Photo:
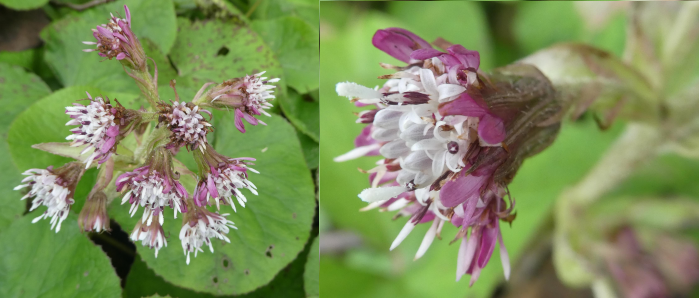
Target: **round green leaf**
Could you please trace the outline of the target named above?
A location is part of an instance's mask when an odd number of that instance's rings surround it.
[[[15,117],[18,114],[32,103],[49,94],[51,90],[36,75],[26,72],[20,67],[0,63],[0,100],[3,104],[3,108],[0,112],[0,134],[2,137],[0,140],[0,155],[7,157],[10,153],[8,144],[6,140],[11,122]],[[20,216],[26,208],[24,202],[19,201],[20,196],[17,192],[13,190],[14,186],[19,185],[21,180],[20,172],[10,158],[2,158],[0,161],[0,167],[3,171],[3,175],[0,175],[0,230],[10,225],[11,221]]]
[[[156,259],[153,251],[137,243],[137,250],[148,266],[170,283],[197,291],[215,294],[240,294],[252,291],[270,282],[277,273],[294,259],[304,247],[311,228],[315,204],[313,183],[306,165],[293,127],[277,115],[265,120],[268,126],[249,127],[247,133],[242,134],[234,127],[234,118],[230,114],[216,121],[216,151],[231,157],[252,157],[258,159],[253,167],[261,174],[251,174],[250,179],[258,188],[259,195],[255,196],[243,189],[248,201],[245,208],[237,207],[237,213],[233,213],[230,206],[222,206],[221,213],[232,213],[228,217],[239,228],[228,233],[231,244],[212,238],[214,253],[207,251],[191,257],[191,263],[187,264],[178,236],[182,225],[181,218],[174,219],[171,210],[165,212],[164,230],[166,235],[170,235],[168,247],[161,249]],[[126,230],[132,229],[140,217],[131,218],[128,214],[129,204],[120,205],[118,198],[113,204],[110,213]]]
[[[265,71],[267,77],[278,77],[282,76],[282,70],[272,51],[256,33],[243,25],[228,23],[221,20],[212,20],[205,22],[196,21],[192,22],[187,19],[179,18],[178,23],[178,35],[170,55],[180,74],[182,83],[197,90],[206,82],[217,82]],[[278,87],[276,92],[281,92],[282,88]]]
[[[310,137],[314,142],[319,142],[320,128],[320,123],[319,114],[320,106],[318,101],[314,101],[310,96],[302,96],[292,90],[288,90],[288,96],[281,98],[277,101],[280,105],[285,115],[297,129]]]
[[[318,30],[313,27],[301,19],[296,17],[284,17],[276,19],[263,21],[260,20],[252,22],[251,26],[264,40],[270,47],[283,67],[287,85],[295,89],[300,93],[306,93],[318,88],[319,84],[318,69],[319,71],[319,39]]]
[[[40,223],[32,224],[33,215],[29,215],[17,220],[5,231],[0,236],[0,242],[5,244],[0,249],[0,296],[8,298],[13,297],[31,298],[36,297],[121,297],[120,281],[106,256],[99,247],[95,245],[86,237],[80,233],[75,215],[70,215],[63,224],[60,232],[56,233],[47,226]]]
[[[306,268],[304,274],[304,286],[306,293],[306,297],[319,297],[319,241],[320,237],[316,237],[310,249],[307,259]]]

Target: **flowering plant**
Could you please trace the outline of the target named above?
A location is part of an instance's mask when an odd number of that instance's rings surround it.
[[[312,119],[318,104],[311,99],[318,83],[303,77],[313,70],[304,64],[288,74],[287,53],[312,61],[319,55],[307,40],[314,28],[300,17],[266,15],[265,9],[248,18],[233,7],[223,7],[228,14],[212,14],[207,4],[183,7],[167,0],[105,4],[77,13],[59,8],[54,22],[44,29],[46,60],[51,69],[54,93],[34,74],[0,63],[0,77],[37,89],[36,95],[24,90],[23,104],[8,120],[7,143],[13,164],[3,168],[16,188],[3,202],[12,220],[0,224],[2,241],[13,239],[0,266],[6,274],[0,280],[1,296],[63,295],[60,289],[85,291],[85,295],[111,297],[121,296],[121,290],[140,296],[206,292],[214,294],[241,294],[255,290],[305,293],[303,287],[291,289],[276,286],[290,278],[274,278],[281,269],[292,265],[303,272],[313,239],[314,196],[313,191],[313,147],[318,146]],[[32,270],[51,272],[44,286],[29,287],[15,279],[35,275],[13,265],[10,259],[43,261]],[[286,37],[274,28],[294,23],[299,35]],[[47,247],[35,257],[21,254],[31,247]],[[294,40],[293,44],[279,44],[279,40]],[[17,75],[3,76],[10,71],[17,71]],[[80,274],[62,273],[71,269]]]
[[[688,140],[696,110],[688,108],[696,98],[696,71],[688,69],[697,61],[696,21],[695,5],[634,4],[621,6],[615,11],[632,19],[624,58],[598,48],[599,44],[563,43],[550,46],[543,42],[565,31],[557,40],[566,41],[571,33],[551,24],[562,21],[550,9],[570,4],[521,4],[501,15],[493,6],[486,10],[500,18],[481,25],[480,4],[405,4],[391,3],[386,11],[352,15],[357,27],[330,26],[338,37],[328,37],[323,46],[355,59],[322,70],[336,84],[328,94],[328,117],[333,119],[325,142],[345,145],[345,151],[333,150],[334,167],[321,193],[336,200],[322,205],[328,213],[326,238],[335,239],[338,247],[327,247],[328,259],[339,259],[347,268],[333,268],[347,280],[358,267],[398,285],[395,292],[376,284],[365,292],[389,295],[405,291],[410,296],[483,296],[498,295],[571,296],[579,288],[590,288],[600,297],[662,297],[687,292],[699,280],[697,248],[679,226],[696,224],[698,205],[671,180],[691,174],[690,165],[649,186],[650,172],[675,167],[658,163],[660,153],[694,152]],[[351,224],[345,213],[363,203],[364,209],[395,213],[395,222],[389,223],[385,214],[355,214],[361,223]],[[506,21],[513,11],[530,13],[529,26],[512,26]],[[455,268],[457,281],[467,274],[474,289],[466,289],[448,276]],[[352,108],[362,128],[353,128],[344,115]],[[349,131],[354,131],[354,149],[347,151]],[[492,30],[498,39],[495,46],[486,42]],[[575,173],[591,170],[578,184]],[[516,32],[517,44],[502,45]],[[491,257],[502,262],[503,269],[490,265]],[[647,194],[654,187],[665,189],[668,193]],[[507,66],[490,69],[494,58]],[[466,41],[463,46],[451,44],[439,36],[455,41]],[[413,11],[430,22],[415,22]],[[331,179],[342,171],[342,186]],[[626,129],[615,143],[611,142],[625,125]],[[596,18],[601,7],[588,8]],[[368,178],[352,173],[357,166]],[[340,101],[337,95],[348,98],[353,105]],[[683,66],[674,57],[692,61]],[[537,42],[539,46],[519,49]],[[672,32],[672,38],[658,32]],[[352,198],[355,192],[363,202]],[[664,24],[660,31],[653,24]]]

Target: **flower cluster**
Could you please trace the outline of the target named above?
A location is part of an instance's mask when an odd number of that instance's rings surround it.
[[[512,211],[514,206],[506,187],[524,158],[548,146],[558,130],[558,122],[539,126],[533,125],[553,116],[560,108],[548,98],[553,91],[545,80],[537,77],[538,71],[524,68],[507,72],[519,74],[518,79],[489,77],[479,72],[480,54],[458,45],[448,45],[444,52],[434,49],[428,42],[408,31],[397,27],[377,31],[373,38],[373,45],[409,65],[405,66],[381,65],[398,72],[380,77],[389,80],[380,88],[370,88],[349,82],[337,84],[337,95],[345,96],[358,106],[374,106],[360,113],[357,122],[368,124],[355,140],[355,149],[334,160],[344,161],[364,156],[380,155],[384,158],[378,162],[375,168],[368,170],[371,187],[361,192],[359,197],[370,204],[365,210],[380,207],[385,210],[400,210],[399,215],[411,217],[391,246],[392,250],[405,239],[417,224],[432,222],[432,224],[416,254],[416,259],[422,257],[447,221],[460,229],[455,240],[462,239],[457,266],[457,281],[465,274],[471,275],[471,284],[477,280],[481,270],[486,266],[494,249],[496,241],[500,243],[500,252],[506,277],[509,276],[509,259],[500,234],[499,221],[511,222],[514,218]],[[512,86],[512,80],[537,87],[535,92],[530,92],[531,87]],[[510,92],[509,98],[498,93]]]
[[[257,196],[256,186],[248,180],[247,170],[258,174],[257,171],[249,167],[255,159],[251,158],[236,158],[232,159],[218,153],[209,145],[202,154],[195,153],[195,155],[202,166],[201,171],[205,175],[197,185],[194,191],[194,203],[198,206],[212,205],[211,199],[216,202],[217,209],[220,209],[220,202],[228,203],[236,212],[236,209],[232,198],[236,197],[238,203],[244,208],[247,201],[246,196],[238,189],[245,188]]]
[[[208,245],[212,254],[214,250],[211,242],[211,238],[216,238],[231,243],[227,235],[230,229],[237,229],[232,221],[225,219],[230,214],[221,214],[210,212],[204,208],[198,207],[194,207],[192,211],[188,213],[186,218],[184,219],[184,223],[179,235],[184,252],[186,256],[186,263],[190,264],[190,253],[194,252],[196,258],[198,252],[204,252],[201,248],[204,244]]]
[[[235,124],[239,131],[245,132],[244,125],[242,119],[253,125],[261,124],[266,125],[263,121],[256,119],[255,116],[263,115],[270,116],[266,109],[270,109],[272,105],[269,101],[276,97],[272,94],[275,86],[271,84],[279,81],[279,78],[268,79],[261,76],[265,73],[264,71],[259,73],[226,81],[210,90],[201,98],[206,101],[209,106],[235,110]]]
[[[122,204],[128,202],[133,205],[130,210],[131,216],[135,215],[140,205],[145,208],[142,219],[148,226],[152,222],[153,218],[163,212],[166,205],[174,210],[174,217],[177,218],[177,212],[187,212],[187,207],[185,201],[188,197],[188,193],[182,184],[176,180],[171,168],[172,164],[170,151],[163,148],[155,151],[145,166],[140,167],[130,172],[125,173],[119,176],[116,180],[117,191],[121,191],[128,190],[122,200]]]
[[[108,98],[97,97],[93,99],[91,95],[86,92],[90,103],[86,106],[75,102],[72,107],[66,107],[65,113],[72,118],[66,125],[78,125],[80,126],[71,130],[72,134],[65,139],[73,141],[71,146],[79,146],[86,145],[81,154],[86,153],[92,149],[92,153],[86,160],[86,168],[89,168],[93,161],[97,160],[99,165],[103,163],[116,151],[116,143],[119,136],[121,128],[131,122],[125,108],[119,104],[113,106]]]
[[[96,45],[96,49],[85,49],[82,51],[89,52],[97,51],[99,56],[110,59],[114,58],[128,62],[127,65],[133,68],[142,68],[145,62],[145,55],[139,41],[131,29],[131,15],[130,11],[126,5],[124,5],[125,13],[125,19],[119,18],[112,15],[108,23],[96,27],[96,29],[92,29],[93,35],[97,42],[84,41],[83,43],[87,45]]]
[[[100,168],[97,180],[77,218],[81,231],[90,232],[110,231],[110,221],[107,208],[118,192],[123,195],[122,204],[131,203],[129,213],[133,217],[141,206],[144,210],[130,237],[155,251],[156,258],[160,249],[167,246],[164,228],[166,207],[172,208],[175,219],[179,213],[184,213],[180,236],[187,263],[191,262],[188,253],[203,251],[201,245],[208,245],[213,252],[212,238],[230,242],[226,235],[234,225],[222,215],[208,211],[206,207],[215,204],[220,211],[220,203],[231,205],[235,212],[234,198],[243,208],[248,201],[241,190],[246,189],[257,196],[257,188],[248,178],[248,172],[259,173],[251,168],[254,158],[231,158],[216,152],[207,139],[207,134],[213,130],[212,113],[204,108],[235,109],[236,127],[243,133],[242,117],[254,125],[262,122],[254,118],[262,114],[271,116],[263,110],[270,108],[274,85],[279,79],[268,79],[262,76],[265,72],[229,80],[216,86],[204,94],[205,89],[215,83],[207,83],[190,102],[181,99],[175,89],[175,100],[168,103],[157,94],[157,65],[153,77],[148,71],[145,53],[131,29],[131,11],[124,5],[126,15],[123,19],[112,16],[110,22],[92,31],[98,42],[84,42],[97,46],[85,52],[97,51],[101,57],[119,60],[127,74],[135,80],[150,106],[135,110],[124,107],[116,99],[88,94],[87,103],[66,107],[65,112],[71,119],[66,125],[75,125],[67,139],[71,143],[45,143],[35,147],[52,153],[78,159],[59,168],[31,169],[25,172],[26,177],[15,190],[27,188],[28,192],[22,199],[33,198],[31,211],[45,205],[48,209],[33,222],[46,218],[51,218],[51,229],[60,230],[61,224],[67,217],[74,202],[75,189],[85,171],[93,167]],[[186,147],[197,163],[198,173],[192,172],[173,157],[181,147]],[[179,180],[182,173],[198,180],[195,189],[188,191]],[[72,147],[82,147],[79,154]]]
[[[61,224],[67,217],[69,213],[71,205],[75,202],[73,198],[75,188],[82,175],[84,172],[84,168],[81,163],[73,162],[67,164],[60,168],[55,169],[51,166],[46,169],[29,169],[22,174],[26,176],[22,181],[23,184],[13,188],[17,190],[29,187],[29,192],[21,199],[33,198],[30,212],[41,206],[46,206],[47,210],[41,215],[33,220],[33,223],[46,218],[51,218],[51,229],[56,229],[56,232],[60,232]]]
[[[200,148],[202,151],[206,144],[206,136],[212,129],[212,125],[204,119],[201,113],[207,113],[211,118],[211,112],[200,108],[192,103],[188,103],[176,101],[170,105],[160,102],[160,112],[161,122],[165,123],[172,132],[171,139],[171,146],[178,148],[182,146],[193,149]]]

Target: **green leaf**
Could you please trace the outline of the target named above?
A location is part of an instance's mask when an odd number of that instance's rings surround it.
[[[156,43],[147,38],[142,38],[140,41],[147,56],[154,60],[149,62],[148,60],[149,68],[154,75],[152,65],[153,61],[154,61],[157,66],[158,72],[158,82],[156,82],[160,88],[165,88],[172,90],[169,84],[170,80],[177,79],[177,71],[173,68],[168,59]],[[162,98],[160,99],[166,101],[169,99],[174,99],[174,97],[170,98]],[[191,100],[191,97],[185,100]]]
[[[0,4],[1,4],[11,9],[18,10],[27,10],[39,8],[49,2],[48,0],[0,0]]]
[[[286,80],[286,84],[295,89],[300,93],[306,93],[318,88],[319,52],[319,41],[318,31],[298,17],[284,17],[276,19],[262,21],[260,20],[252,22],[251,26],[264,40],[275,54],[284,71]]]
[[[304,286],[306,293],[306,297],[319,297],[319,243],[320,237],[316,237],[311,246],[308,254],[307,261],[304,274]]]
[[[301,19],[311,26],[318,32],[320,27],[319,22],[319,5],[318,1],[310,0],[271,0],[267,1],[260,1],[259,5],[252,15],[252,19],[269,20],[282,17],[293,16]]]
[[[303,132],[316,142],[319,142],[320,127],[319,118],[319,114],[320,106],[318,101],[314,101],[311,96],[302,96],[292,90],[288,90],[288,96],[279,99],[280,105],[285,115],[299,131]]]
[[[233,213],[228,217],[239,229],[229,232],[230,244],[217,240],[213,240],[214,253],[206,252],[193,256],[189,265],[185,264],[185,257],[178,237],[181,227],[181,219],[175,219],[167,211],[164,226],[165,233],[171,235],[168,247],[161,250],[155,259],[154,252],[137,242],[137,250],[143,259],[154,272],[169,282],[185,288],[218,295],[247,293],[270,282],[277,273],[294,259],[303,248],[309,236],[315,211],[314,186],[303,158],[293,127],[276,114],[267,121],[268,126],[256,126],[243,135],[235,128],[234,119],[230,113],[226,118],[216,120],[216,151],[231,157],[252,157],[257,159],[254,167],[260,174],[251,174],[250,179],[258,188],[259,196],[255,196],[244,190],[249,201],[244,208],[237,207],[237,213]],[[110,213],[126,230],[133,228],[138,219],[128,216],[129,204],[119,205],[119,200],[115,200]],[[232,207],[222,206],[222,213],[229,213]]]
[[[25,72],[21,67],[0,63],[0,102],[2,102],[4,108],[0,111],[0,155],[5,157],[0,160],[0,167],[3,171],[3,175],[0,175],[0,231],[10,225],[12,220],[20,216],[25,209],[25,203],[20,201],[21,195],[12,189],[20,184],[21,178],[20,172],[10,158],[8,158],[10,153],[7,141],[7,136],[12,119],[29,105],[50,93],[50,89],[36,76],[30,73]]]
[[[24,68],[33,72],[43,78],[48,78],[53,76],[53,74],[43,58],[44,52],[44,48],[37,48],[16,52],[0,52],[0,61],[12,65],[23,66]]]
[[[0,242],[5,244],[0,249],[0,296],[29,298],[36,297],[121,297],[120,281],[106,256],[99,247],[93,244],[87,237],[80,233],[75,215],[71,215],[63,222],[61,231],[57,234],[41,222],[35,224],[31,223],[33,216],[29,215],[14,222],[11,227],[0,234]]]
[[[178,18],[178,35],[170,56],[176,66],[181,77],[179,82],[188,87],[198,90],[205,82],[217,82],[253,74],[267,70],[266,77],[281,77],[283,72],[272,51],[256,33],[243,25],[229,23],[219,20],[213,20],[205,22],[196,21],[192,22],[186,19]],[[284,78],[275,93],[284,92]]]
[[[319,144],[308,136],[309,135],[304,134],[297,130],[296,132],[300,142],[307,165],[309,169],[314,169],[318,168],[319,164],[318,157],[319,159]]]
[[[86,53],[81,50],[92,47],[81,43],[85,41],[94,41],[91,30],[98,25],[108,22],[111,13],[123,15],[124,11],[123,5],[128,5],[132,16],[132,29],[139,39],[147,38],[153,41],[163,52],[167,53],[174,43],[176,32],[176,24],[174,6],[170,0],[159,0],[147,1],[129,0],[123,2],[97,6],[78,15],[70,15],[52,23],[41,32],[41,37],[46,43],[45,59],[64,86],[85,85],[97,86],[103,90],[121,92],[138,93],[139,89],[133,80],[124,71],[120,63],[115,60],[104,60],[94,52]],[[147,56],[153,54],[146,52]]]
[[[211,294],[198,292],[171,284],[147,267],[143,260],[139,257],[136,258],[130,270],[124,291],[126,297],[142,297],[153,294],[158,295],[166,295],[181,298],[202,298],[225,297],[250,298],[283,297],[290,297],[299,298],[306,297],[302,287],[303,283],[304,267],[309,253],[310,243],[307,243],[303,252],[301,252],[293,262],[279,272],[270,283],[249,293],[235,296],[215,296]]]

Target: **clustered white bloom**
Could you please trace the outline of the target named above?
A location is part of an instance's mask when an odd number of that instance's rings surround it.
[[[90,156],[85,160],[87,169],[96,158],[100,164],[107,160],[112,152],[112,148],[116,142],[116,138],[119,133],[119,127],[115,121],[114,108],[100,96],[93,99],[91,95],[87,93],[90,103],[86,106],[76,103],[71,107],[66,107],[66,114],[73,118],[65,125],[78,125],[80,126],[71,130],[72,134],[65,138],[72,141],[72,147],[87,145],[81,153],[84,154],[91,150],[94,150]]]
[[[206,135],[211,124],[206,121],[200,113],[209,111],[204,110],[200,110],[199,106],[194,105],[193,108],[188,107],[185,102],[179,102],[175,101],[172,106],[172,112],[166,116],[170,118],[168,124],[175,138],[187,144],[196,144],[202,151],[206,144]]]
[[[22,201],[27,198],[34,197],[30,211],[34,210],[41,206],[46,206],[47,210],[41,215],[35,218],[32,222],[35,223],[40,220],[46,218],[51,218],[51,229],[56,229],[56,232],[60,232],[61,224],[67,217],[69,213],[70,207],[74,202],[71,192],[61,179],[50,171],[50,169],[29,169],[22,174],[26,176],[22,181],[22,184],[14,188],[15,191],[26,187],[30,187],[30,191],[26,195],[22,197]]]
[[[237,229],[232,221],[225,219],[230,214],[223,214],[213,213],[202,209],[197,211],[193,217],[183,225],[179,237],[186,256],[186,263],[189,264],[190,260],[190,253],[194,252],[196,258],[198,252],[204,252],[200,247],[204,244],[209,246],[211,252],[213,253],[213,247],[210,238],[214,237],[230,243],[229,238],[225,236],[229,231],[230,228]]]

